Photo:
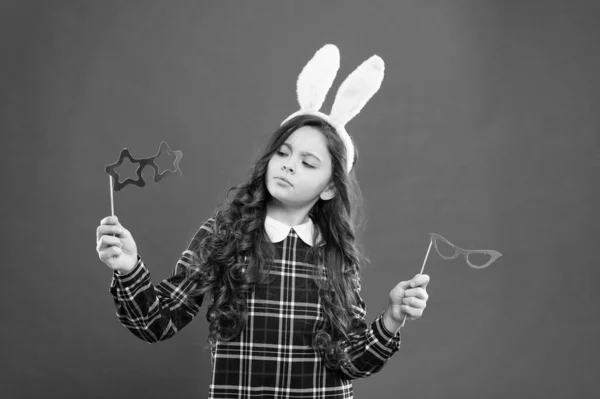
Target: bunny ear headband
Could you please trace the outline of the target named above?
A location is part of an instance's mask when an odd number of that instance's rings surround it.
[[[365,61],[352,72],[344,81],[338,90],[330,115],[325,114],[319,111],[332,84],[339,68],[340,60],[339,50],[335,45],[327,44],[317,51],[311,60],[305,66],[297,79],[297,98],[301,109],[291,115],[283,121],[282,125],[290,119],[299,115],[313,115],[322,118],[333,126],[345,145],[347,152],[347,163],[346,170],[348,174],[354,165],[354,147],[351,139],[344,126],[358,114],[371,97],[379,90],[384,74],[384,62],[379,56],[374,55]]]

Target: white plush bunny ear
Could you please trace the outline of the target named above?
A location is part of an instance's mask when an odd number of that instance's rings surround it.
[[[384,73],[384,62],[380,57],[375,55],[364,62],[349,75],[339,88],[330,116],[319,111],[332,84],[339,68],[340,60],[339,50],[335,45],[327,44],[317,51],[313,57],[305,66],[297,79],[297,94],[300,110],[287,117],[282,124],[299,115],[313,115],[321,118],[333,126],[347,149],[346,163],[346,170],[348,174],[353,167],[355,150],[351,139],[345,128],[345,124],[357,115],[368,101],[378,90],[382,82]]]
[[[353,71],[344,81],[339,88],[329,116],[343,126],[358,114],[371,97],[379,90],[384,76],[384,71],[385,67],[384,62],[379,56],[373,55]]]
[[[313,112],[318,112],[321,107],[332,84],[336,76],[340,63],[340,55],[339,50],[334,44],[327,44],[317,51],[311,60],[305,66],[299,76],[297,82],[297,94],[298,102],[302,111]]]

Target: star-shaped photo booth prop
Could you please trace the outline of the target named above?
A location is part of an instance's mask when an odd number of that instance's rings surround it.
[[[183,156],[182,151],[172,150],[164,140],[160,145],[158,153],[153,157],[137,159],[133,157],[128,149],[124,148],[121,152],[118,161],[105,167],[106,172],[114,178],[114,191],[118,191],[130,184],[131,184],[141,187],[145,187],[145,182],[142,176],[142,171],[147,166],[154,168],[154,181],[158,182],[167,176],[174,174],[182,175],[182,172],[179,167],[179,163]],[[122,182],[118,180],[120,177],[118,173],[115,169],[122,164],[125,158],[128,158],[132,163],[136,163],[139,165],[136,171],[137,175],[137,179],[136,180],[128,178]],[[174,155],[175,159],[173,163],[175,170],[167,169],[160,174],[158,165],[156,163],[156,159],[160,157],[165,152],[169,155]]]
[[[154,168],[154,181],[158,182],[165,177],[176,173],[182,175],[179,165],[183,155],[181,151],[175,150],[171,150],[167,143],[164,141],[160,144],[158,153],[154,157],[137,159],[133,157],[126,147],[121,152],[117,163],[107,165],[105,169],[109,176],[111,207],[111,215],[114,216],[114,201],[113,192],[118,191],[130,184],[141,187],[145,187],[145,182],[142,176],[142,171],[147,166]],[[126,157],[133,163],[137,163],[138,167],[136,171],[137,175],[137,180],[127,178],[124,182],[119,181],[119,175],[115,169],[120,166]],[[175,169],[166,169],[164,172],[160,173],[156,160],[165,152],[169,155],[176,156],[173,165]]]

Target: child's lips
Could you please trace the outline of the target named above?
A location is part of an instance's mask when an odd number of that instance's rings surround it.
[[[275,177],[276,180],[279,180],[284,182],[291,186],[293,186],[288,180],[282,177]]]

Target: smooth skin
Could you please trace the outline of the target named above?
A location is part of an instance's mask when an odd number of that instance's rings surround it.
[[[137,262],[137,246],[130,232],[119,223],[117,216],[108,216],[101,220],[96,232],[97,242],[96,250],[97,250],[100,260],[106,264],[110,268],[117,271],[120,274],[126,274],[134,268]]]
[[[325,137],[321,131],[311,126],[302,126],[289,136],[285,142],[273,155],[269,161],[265,178],[265,182],[270,195],[270,199],[267,204],[267,215],[289,226],[304,224],[308,219],[308,213],[319,199],[326,201],[332,199],[336,193],[335,186],[332,180],[332,162]],[[282,177],[290,181],[289,185],[277,179]]]
[[[389,293],[389,305],[384,315],[384,323],[386,327],[390,332],[394,333],[398,331],[404,320],[405,313],[408,320],[415,320],[421,317],[426,306],[429,297],[426,288],[430,280],[429,276],[425,274],[417,274],[414,278],[408,281],[402,281],[395,286]]]

